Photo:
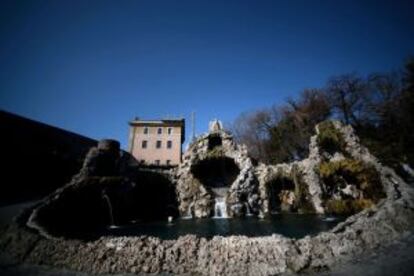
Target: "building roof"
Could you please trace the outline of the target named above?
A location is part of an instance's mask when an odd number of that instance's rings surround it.
[[[180,125],[184,126],[185,124],[185,119],[182,118],[178,119],[167,119],[149,120],[142,120],[138,118],[135,118],[128,123],[131,125]]]
[[[142,120],[138,118],[132,119],[134,120],[129,121],[129,125],[132,126],[176,126],[181,127],[181,132],[182,136],[181,139],[181,143],[184,143],[185,139],[185,120],[184,118],[174,119],[168,119],[148,120]]]

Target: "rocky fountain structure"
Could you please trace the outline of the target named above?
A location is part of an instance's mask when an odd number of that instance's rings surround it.
[[[183,161],[177,171],[177,191],[180,213],[184,216],[200,218],[206,217],[210,217],[215,213],[221,217],[225,211],[226,216],[233,217],[242,216],[250,212],[258,213],[260,204],[258,189],[258,183],[254,174],[255,170],[252,161],[249,157],[245,146],[236,144],[233,140],[231,135],[224,131],[221,122],[215,120],[210,123],[210,129],[208,133],[199,137],[189,147],[183,157]]]
[[[113,141],[103,141],[89,153],[80,172],[68,184],[22,214],[10,225],[0,232],[0,250],[7,253],[14,263],[39,264],[95,273],[155,273],[221,275],[271,275],[328,269],[339,262],[344,262],[390,244],[409,234],[414,225],[414,190],[391,169],[384,166],[360,144],[351,127],[335,122],[323,122],[316,127],[316,134],[311,138],[308,158],[288,164],[266,165],[253,163],[244,146],[235,144],[231,136],[223,130],[220,122],[212,122],[209,133],[201,136],[192,143],[183,157],[183,163],[176,169],[166,172],[139,167],[129,155],[119,150],[119,144]],[[219,216],[238,217],[252,214],[261,217],[269,215],[273,212],[286,212],[328,214],[347,214],[348,218],[328,231],[298,239],[290,238],[277,234],[259,237],[233,236],[226,237],[216,236],[210,239],[193,235],[185,235],[175,239],[165,240],[151,236],[135,236],[123,237],[97,236],[81,239],[75,233],[93,231],[98,225],[121,224],[133,220],[186,216],[198,218]],[[109,201],[115,222],[110,221]]]

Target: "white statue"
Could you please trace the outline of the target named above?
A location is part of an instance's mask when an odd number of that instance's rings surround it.
[[[223,130],[223,126],[221,121],[216,119],[215,119],[209,122],[209,132],[214,132],[218,131]]]

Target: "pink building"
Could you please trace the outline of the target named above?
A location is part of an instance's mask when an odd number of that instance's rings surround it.
[[[129,140],[129,151],[138,161],[148,165],[177,165],[181,163],[182,147],[185,137],[185,119],[173,120],[169,119],[163,120],[140,120],[137,118],[129,122],[130,127]]]

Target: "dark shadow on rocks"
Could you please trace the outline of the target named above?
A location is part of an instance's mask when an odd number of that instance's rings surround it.
[[[136,175],[136,186],[134,190],[135,207],[135,213],[136,219],[148,221],[152,220],[167,219],[168,216],[178,217],[178,205],[175,191],[175,187],[169,179],[164,175],[160,173],[152,171],[138,171]]]
[[[105,192],[111,200],[112,209],[114,213],[115,225],[123,220],[126,214],[122,215],[121,209],[128,210],[128,201],[124,201],[118,196],[123,196],[121,190],[128,190],[128,183],[124,183],[122,178],[118,177],[89,177],[84,179],[77,185],[69,186],[61,193],[57,194],[58,198],[37,209],[36,219],[36,223],[53,236],[72,238],[92,238],[88,236],[111,224],[110,212],[107,203],[103,197],[103,192]],[[118,204],[122,201],[122,205]]]
[[[211,134],[208,138],[208,150],[211,150],[217,147],[223,146],[222,145],[222,140],[220,136],[221,135],[215,134]]]
[[[175,188],[169,179],[168,172],[161,172],[145,170],[139,167],[135,159],[128,153],[119,150],[119,142],[112,140],[101,140],[97,147],[91,148],[79,173],[73,177],[72,181],[52,194],[36,207],[30,216],[28,225],[48,235],[58,237],[86,239],[93,239],[99,237],[107,227],[129,224],[133,221],[165,219],[169,216],[178,216]]]

